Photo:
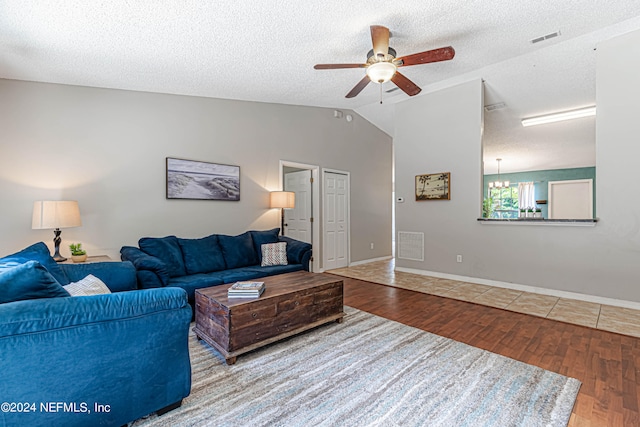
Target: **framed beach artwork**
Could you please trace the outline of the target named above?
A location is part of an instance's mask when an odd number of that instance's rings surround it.
[[[166,199],[175,199],[216,200],[229,201],[240,201],[240,167],[237,166],[181,159],[166,157]]]
[[[444,172],[446,173],[425,174],[416,176],[415,181],[415,191],[416,201],[433,200],[450,200],[450,172]]]

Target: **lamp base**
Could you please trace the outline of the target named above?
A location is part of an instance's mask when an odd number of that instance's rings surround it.
[[[285,216],[284,208],[281,208],[281,228],[280,232],[281,236],[284,236],[285,234],[285,229],[284,231],[285,223],[285,219],[284,214]]]
[[[53,259],[57,262],[63,262],[67,260],[68,259],[62,256],[61,256],[60,252],[59,252],[61,240],[61,230],[57,227],[54,231],[54,243],[55,251],[53,257]]]

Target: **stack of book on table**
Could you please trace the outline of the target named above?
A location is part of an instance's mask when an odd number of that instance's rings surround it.
[[[264,291],[265,287],[263,282],[244,281],[240,281],[233,284],[228,290],[228,298],[256,298],[260,296]]]

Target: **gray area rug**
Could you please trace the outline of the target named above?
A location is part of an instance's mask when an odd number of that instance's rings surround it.
[[[345,306],[346,317],[343,324],[332,323],[287,340],[238,357],[236,365],[227,366],[221,356],[204,342],[198,342],[192,332],[189,341],[193,375],[192,391],[181,407],[160,417],[154,415],[134,422],[134,426],[461,426],[566,426],[580,386],[577,380]]]

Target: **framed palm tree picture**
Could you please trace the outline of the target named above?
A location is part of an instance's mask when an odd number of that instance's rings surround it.
[[[446,172],[444,173],[440,173],[417,175],[415,179],[415,191],[416,201],[435,200],[450,200],[450,172]]]

